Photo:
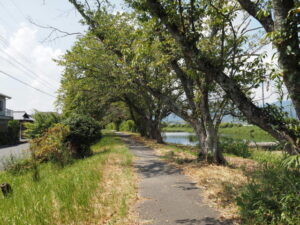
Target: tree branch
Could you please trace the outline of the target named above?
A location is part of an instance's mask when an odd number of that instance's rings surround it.
[[[273,32],[274,30],[274,22],[271,15],[271,11],[267,16],[261,15],[263,16],[258,16],[258,14],[261,9],[254,3],[250,0],[238,0],[238,1],[244,10],[245,10],[252,16],[261,23],[264,28],[266,31],[267,32]]]

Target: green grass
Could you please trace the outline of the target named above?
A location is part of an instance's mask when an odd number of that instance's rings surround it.
[[[259,142],[271,142],[276,140],[273,137],[263,130],[256,126],[242,126],[242,127],[222,128],[219,129],[219,132],[221,136],[232,138],[238,140],[238,139],[243,140]],[[251,136],[251,132],[252,134],[254,136]]]
[[[253,149],[250,150],[251,155],[249,158],[259,162],[262,163],[270,163],[277,164],[281,162],[284,158],[284,153],[280,151],[268,151],[257,149],[259,150]]]
[[[271,142],[276,140],[270,135],[266,132],[256,126],[243,126],[241,127],[220,128],[219,131],[220,136],[232,138],[236,140],[243,140],[259,142]],[[164,133],[165,132],[193,132],[193,129],[190,127],[185,127],[177,126],[169,127],[171,126],[163,128]],[[252,134],[254,136],[251,136],[251,132]]]
[[[96,216],[94,206],[97,204],[110,205],[113,211],[114,217],[123,217],[128,213],[128,209],[124,205],[132,198],[133,186],[133,173],[131,169],[132,156],[129,152],[127,147],[117,138],[112,136],[105,136],[97,143],[92,148],[95,153],[93,156],[82,160],[78,160],[62,169],[55,166],[50,163],[43,164],[39,166],[40,177],[40,181],[34,182],[32,178],[32,172],[28,172],[24,174],[16,175],[6,172],[0,172],[0,183],[6,182],[11,184],[13,191],[12,196],[6,198],[0,195],[0,224],[13,224],[17,225],[34,224],[78,224],[83,221],[87,221],[91,217]],[[124,195],[121,194],[122,201],[112,200],[97,203],[98,199],[94,199],[97,192],[99,195],[99,187],[105,182],[104,175],[107,170],[110,160],[120,160],[119,164],[111,163],[116,167],[122,168],[121,172],[117,176],[126,181],[127,189],[125,188]],[[104,195],[108,195],[112,192],[116,192],[112,187],[112,190],[101,189]],[[119,218],[115,218],[114,221],[119,221]],[[101,214],[97,220],[101,220]]]
[[[194,132],[193,128],[192,127],[188,127],[174,126],[170,127],[172,126],[166,126],[168,127],[164,127],[162,130],[165,132]]]

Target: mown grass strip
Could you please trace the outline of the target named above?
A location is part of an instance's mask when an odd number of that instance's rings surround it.
[[[41,179],[37,182],[32,181],[32,172],[18,175],[13,175],[7,172],[0,172],[0,183],[9,182],[13,189],[13,195],[7,198],[0,196],[0,218],[1,224],[14,224],[18,225],[29,224],[123,224],[132,223],[131,219],[128,215],[130,206],[134,201],[136,197],[135,176],[131,166],[132,162],[132,156],[128,149],[118,138],[111,135],[107,135],[92,147],[95,154],[91,157],[82,160],[78,160],[62,169],[56,167],[50,163],[42,164],[39,169]]]

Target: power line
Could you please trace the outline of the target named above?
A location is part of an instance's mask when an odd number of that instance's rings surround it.
[[[41,80],[43,83],[43,85],[49,87],[47,88],[51,88],[56,89],[55,85],[40,77],[33,71],[23,64],[17,60],[12,56],[6,52],[4,51],[0,51],[3,53],[11,59],[15,64],[19,65],[19,70],[21,66],[22,67],[21,70],[26,73],[26,74],[32,78]],[[15,67],[17,66],[15,65],[7,59],[5,60],[9,62],[9,63]],[[0,34],[0,42],[3,37],[2,38]],[[2,39],[3,43],[5,43],[4,41],[3,41]],[[6,45],[8,44],[4,44]]]
[[[15,5],[13,6],[22,14],[25,19],[26,19],[26,17],[24,13],[23,12],[19,7],[14,1],[14,0],[9,1],[13,4],[11,5]]]
[[[0,56],[3,60],[4,58],[4,60],[15,68],[19,69],[21,72],[26,73],[26,71],[25,71],[20,68],[19,68],[13,63],[7,59],[3,57]],[[41,83],[44,87],[54,89],[52,90],[56,90],[57,89],[51,86],[47,85],[46,85],[43,83]],[[24,74],[27,75],[32,79],[35,79],[39,81],[41,80],[36,79],[36,77],[29,74]]]
[[[0,35],[0,40],[3,44],[4,46],[8,48],[12,47],[21,58],[28,63],[30,64],[33,62],[31,62],[26,58],[28,57],[25,57],[22,53],[12,46],[11,47],[7,39],[4,37]]]
[[[56,98],[55,96],[46,92],[31,85],[23,81],[18,79],[19,78],[16,78],[12,75],[0,70],[0,74],[1,73],[11,78],[12,79],[13,79],[29,87],[34,89],[39,92],[54,98]]]
[[[22,54],[19,50],[13,47],[13,48],[20,57],[25,60],[28,64],[32,64],[33,63],[29,61],[27,57]],[[8,48],[12,47],[9,44],[8,40],[4,37],[0,35],[0,42],[1,40],[3,44]],[[37,76],[38,76],[35,72],[28,68],[25,69],[29,70],[32,73],[36,75]],[[51,79],[49,80],[52,80],[53,82],[57,82]],[[7,52],[6,54],[8,54]],[[25,65],[24,67],[26,67]],[[48,82],[47,80],[46,82]]]

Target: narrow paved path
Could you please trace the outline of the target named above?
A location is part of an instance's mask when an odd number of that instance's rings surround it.
[[[209,224],[214,225],[225,224],[218,220],[218,213],[208,206],[203,203],[200,196],[201,192],[191,180],[186,176],[182,174],[180,170],[163,162],[157,157],[152,149],[132,139],[129,135],[125,135],[120,133],[119,134],[129,147],[136,157],[134,165],[137,169],[140,177],[139,190],[139,194],[143,200],[139,202],[136,209],[141,220],[146,222],[145,224],[159,225],[180,224],[188,225]]]
[[[12,155],[18,158],[22,157],[26,157],[26,155],[29,155],[28,151],[29,147],[29,143],[22,143],[17,145],[6,147],[0,147],[0,170],[4,169],[3,168],[3,160],[11,155]]]

